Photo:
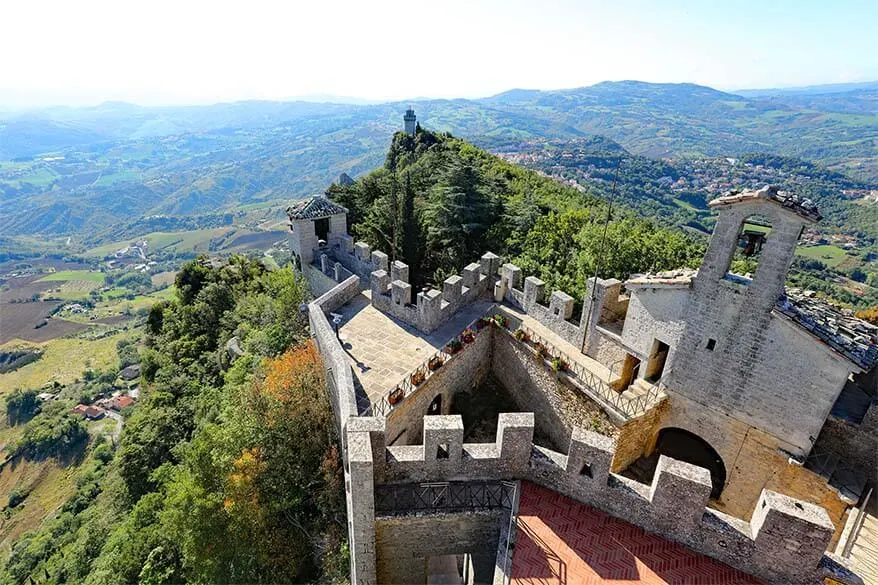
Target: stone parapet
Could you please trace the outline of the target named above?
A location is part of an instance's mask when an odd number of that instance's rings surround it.
[[[462,274],[449,277],[444,282],[442,291],[432,289],[417,293],[416,303],[412,304],[412,294],[409,282],[410,267],[401,261],[391,262],[389,275],[385,268],[374,270],[370,275],[370,284],[373,306],[382,311],[426,333],[430,333],[454,315],[460,309],[490,292],[499,263],[500,258],[491,253],[485,253],[479,263],[472,263],[465,267]]]
[[[356,443],[373,461],[373,468],[359,478],[352,475],[352,482],[379,483],[376,477],[383,476],[385,484],[408,484],[418,482],[521,480],[531,481],[648,530],[680,542],[696,550],[770,582],[803,583],[817,581],[834,528],[824,509],[765,489],[749,523],[705,507],[712,487],[708,470],[661,455],[652,485],[646,485],[609,472],[616,448],[610,438],[582,429],[574,430],[566,455],[533,444],[533,415],[529,413],[502,413],[499,418],[496,443],[463,444],[463,426],[460,416],[425,416],[423,445],[385,447],[383,461],[380,452],[385,440],[378,419],[362,422],[363,428],[348,426],[348,436],[357,435]]]
[[[628,304],[619,298],[621,282],[614,279],[605,280],[593,278],[589,279],[586,298],[582,313],[578,321],[573,320],[575,299],[567,293],[560,291],[553,291],[548,299],[548,305],[544,304],[545,294],[545,282],[534,276],[524,277],[522,290],[522,270],[514,264],[506,263],[500,269],[500,281],[494,295],[497,300],[504,300],[519,308],[574,346],[588,354],[588,346],[595,346],[598,339],[596,328],[599,323],[610,315],[623,316]]]

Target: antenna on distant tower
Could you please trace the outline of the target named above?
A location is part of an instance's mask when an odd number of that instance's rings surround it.
[[[604,256],[606,249],[606,241],[609,223],[611,219],[613,203],[616,193],[618,175],[622,160],[621,154],[618,158],[610,194],[608,201],[607,213],[601,238],[599,252],[595,267],[593,279],[586,316],[585,330],[586,336],[589,328],[591,317],[592,308],[596,298],[595,294],[597,282],[603,262]]]

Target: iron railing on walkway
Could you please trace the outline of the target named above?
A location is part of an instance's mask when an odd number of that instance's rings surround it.
[[[513,509],[516,483],[507,481],[469,481],[465,482],[446,482],[379,485],[375,487],[375,513],[388,515],[430,511],[457,512],[474,510]]]
[[[651,384],[649,390],[645,394],[631,398],[624,396],[615,390],[595,373],[582,365],[541,336],[522,322],[519,326],[526,336],[519,342],[529,348],[538,358],[541,345],[550,363],[553,358],[558,358],[567,364],[566,375],[560,378],[581,390],[594,399],[613,409],[616,413],[626,419],[641,415],[651,409],[656,403],[662,390],[657,386]],[[514,336],[513,330],[506,333]]]

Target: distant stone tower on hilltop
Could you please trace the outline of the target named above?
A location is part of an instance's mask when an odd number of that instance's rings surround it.
[[[404,128],[406,133],[413,136],[416,131],[416,117],[413,109],[410,107],[406,112],[404,116]]]

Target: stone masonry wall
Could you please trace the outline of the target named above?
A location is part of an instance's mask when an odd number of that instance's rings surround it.
[[[454,395],[460,392],[469,391],[480,384],[489,370],[492,362],[492,328],[486,328],[477,334],[473,342],[464,346],[462,350],[438,370],[428,377],[424,383],[391,410],[387,417],[387,440],[399,445],[416,445],[422,440],[424,417],[431,402],[438,396],[442,396],[442,414],[448,414]]]
[[[834,528],[825,511],[819,507],[767,490],[763,491],[749,523],[705,507],[711,490],[710,476],[707,470],[661,456],[652,485],[646,486],[610,472],[615,446],[610,438],[579,429],[573,431],[567,455],[532,445],[533,418],[531,413],[500,414],[497,443],[491,444],[462,444],[463,426],[459,416],[427,417],[424,429],[424,445],[415,447],[384,447],[383,420],[373,419],[369,431],[348,431],[358,439],[349,439],[349,445],[357,445],[356,459],[362,462],[371,461],[373,467],[360,479],[352,472],[353,483],[374,483],[413,482],[514,479],[531,481],[644,528],[680,542],[696,550],[770,582],[783,583],[813,583],[817,581]],[[440,444],[446,447],[447,458],[438,457],[435,448]],[[841,580],[857,584],[855,576]]]
[[[471,554],[476,584],[492,583],[500,529],[503,519],[509,516],[508,511],[492,510],[475,510],[467,513],[441,514],[431,514],[420,516],[392,517],[377,517],[375,524],[378,583],[394,584],[425,583],[425,571],[428,557]]]
[[[643,454],[648,456],[654,448],[659,432],[665,428],[679,428],[694,433],[709,443],[721,457],[727,473],[725,487],[719,499],[712,504],[715,508],[738,518],[749,518],[764,489],[777,490],[819,505],[824,508],[837,527],[841,527],[848,504],[841,499],[836,491],[828,486],[825,480],[791,460],[788,453],[791,446],[782,442],[776,437],[732,417],[725,416],[683,396],[670,393],[669,400],[661,412],[661,418],[648,435]]]
[[[794,454],[801,456],[808,452],[851,370],[849,363],[773,310],[781,292],[804,220],[795,213],[765,201],[730,206],[721,212],[698,276],[693,281],[691,295],[684,315],[685,325],[673,356],[669,357],[663,381],[671,389],[703,404],[707,404],[794,445]],[[755,213],[770,218],[772,230],[763,248],[752,282],[748,286],[725,277],[737,244],[739,230],[745,219]],[[706,347],[712,338],[711,350]]]
[[[878,404],[873,403],[862,423],[858,425],[833,416],[828,417],[814,446],[813,452],[823,454],[834,454],[840,457],[840,465],[853,467],[867,473],[868,480],[874,485],[878,485],[878,424]]]
[[[572,390],[560,384],[556,377],[542,364],[537,362],[533,355],[504,335],[495,333],[494,356],[492,363],[492,372],[511,396],[521,411],[534,413],[536,425],[552,442],[559,449],[568,444],[576,421],[570,420],[562,404],[568,393]]]

